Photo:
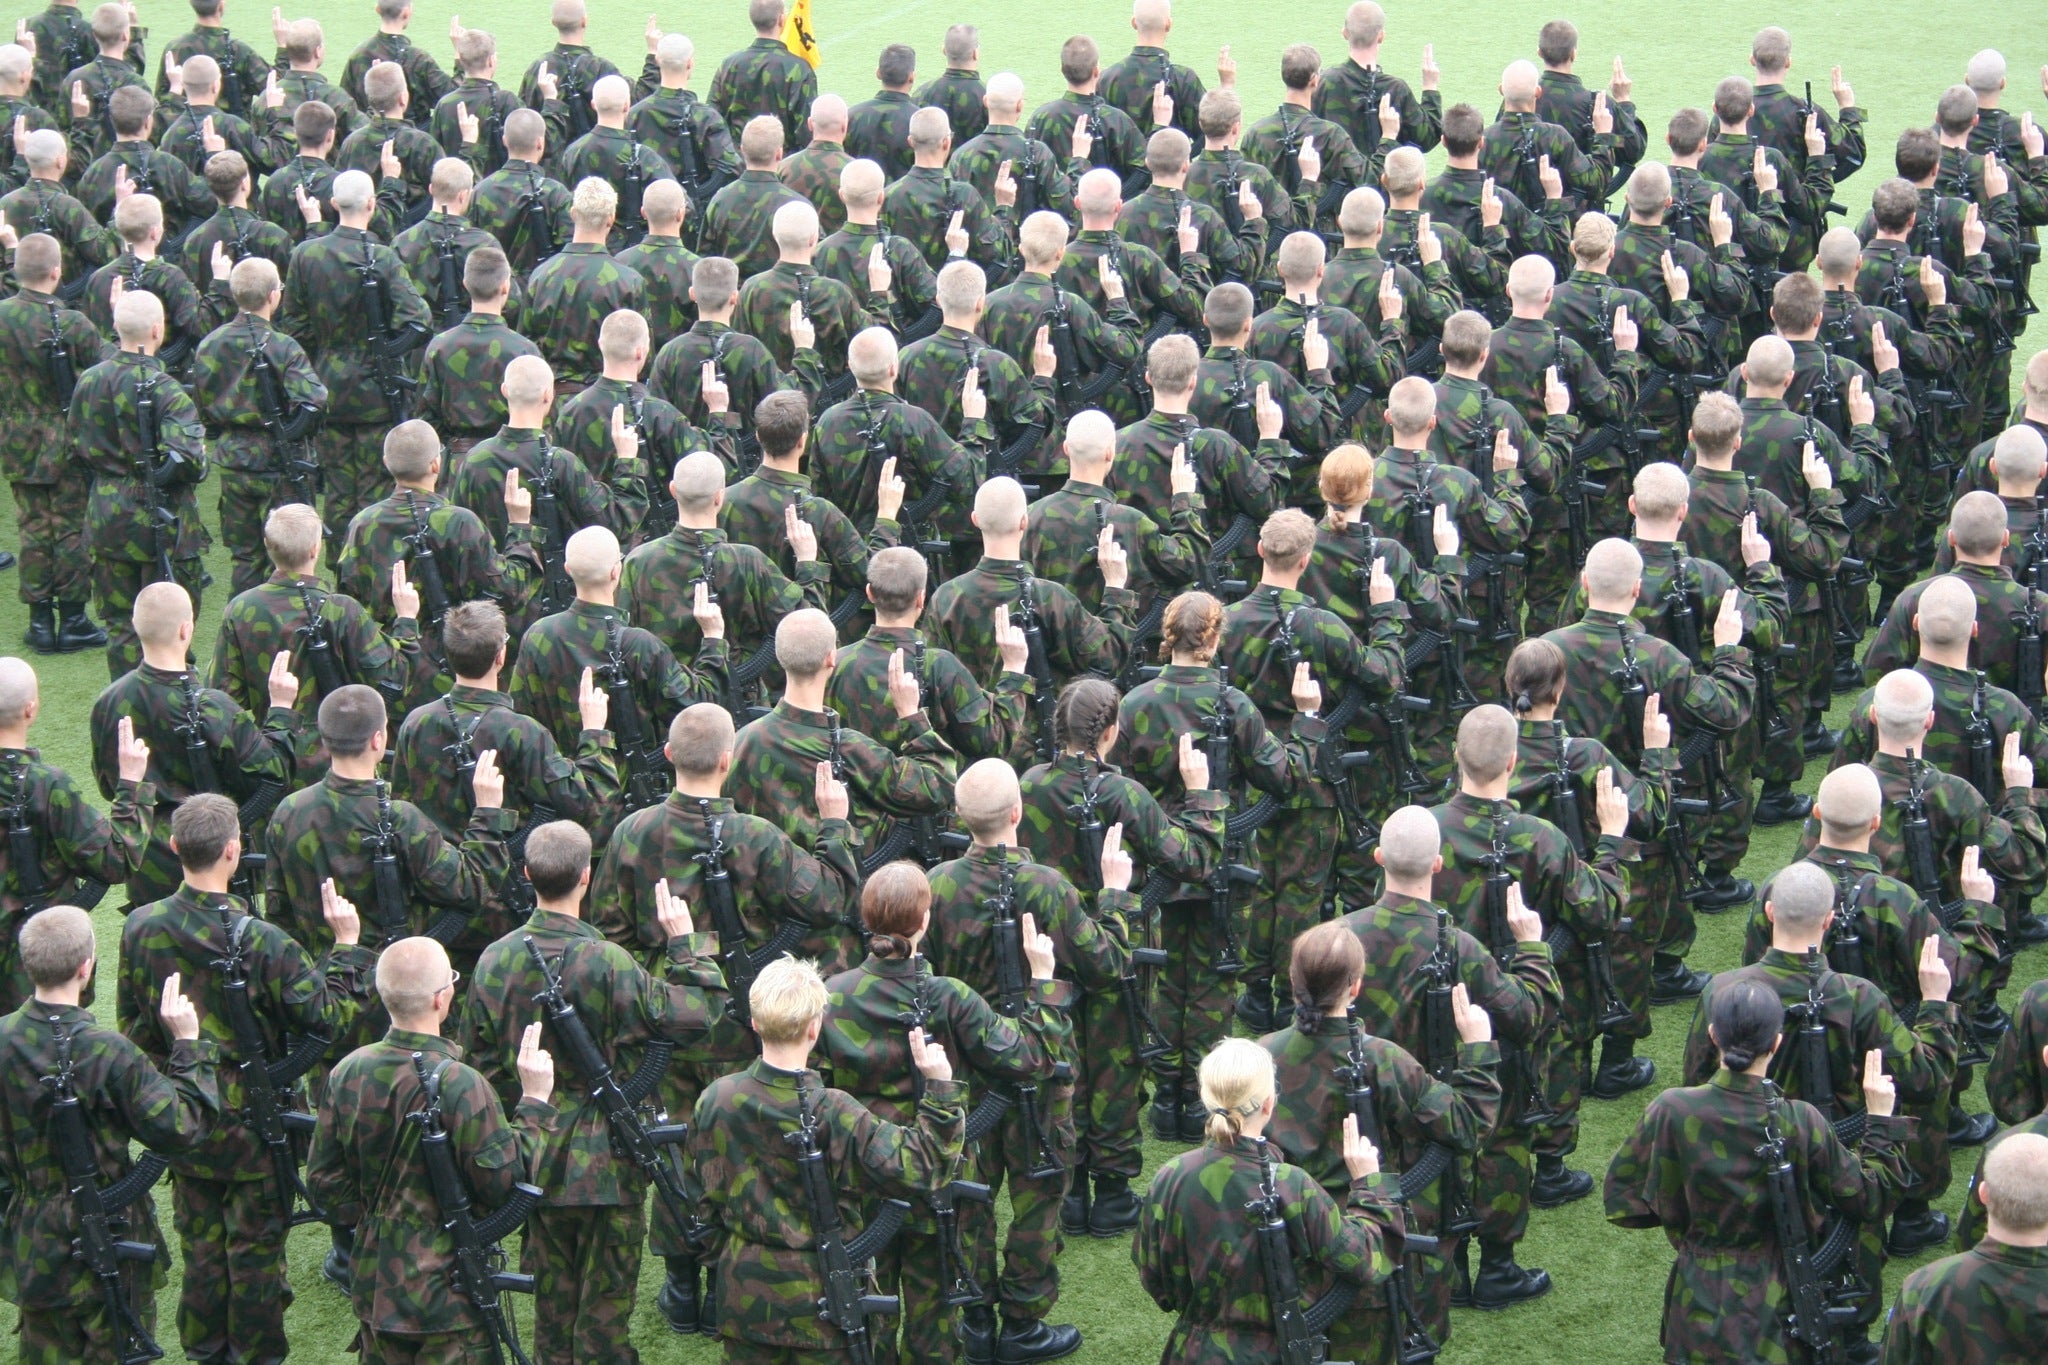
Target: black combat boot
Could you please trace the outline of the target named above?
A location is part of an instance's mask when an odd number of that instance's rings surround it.
[[[1980,1146],[1989,1141],[1997,1130],[1997,1118],[1989,1113],[1971,1115],[1957,1102],[1954,1106],[1948,1126],[1948,1141],[1951,1148],[1966,1148]]]
[[[1140,1219],[1141,1207],[1138,1199],[1130,1190],[1128,1177],[1103,1175],[1094,1178],[1094,1195],[1086,1223],[1086,1231],[1096,1238],[1116,1237],[1134,1228]]]
[[[1801,735],[1803,753],[1806,758],[1822,757],[1833,752],[1839,740],[1840,732],[1828,729],[1822,716],[1816,712],[1809,716]]]
[[[352,1256],[355,1230],[353,1226],[330,1225],[331,1246],[323,1261],[322,1273],[325,1278],[345,1291],[350,1290],[352,1278]]]
[[[699,1262],[693,1257],[681,1255],[664,1256],[667,1270],[666,1278],[658,1296],[658,1306],[670,1330],[679,1334],[693,1334],[699,1331]]]
[[[1551,1279],[1546,1270],[1521,1268],[1515,1261],[1513,1244],[1493,1239],[1481,1239],[1481,1262],[1479,1271],[1472,1283],[1472,1306],[1484,1310],[1499,1310],[1546,1294],[1551,1289]]]
[[[1703,890],[1692,899],[1693,907],[1697,912],[1711,914],[1724,912],[1737,906],[1745,905],[1755,897],[1755,887],[1750,880],[1737,878],[1728,872],[1708,873]]]
[[[994,1365],[996,1328],[994,1310],[984,1302],[965,1307],[961,1321],[961,1336],[965,1365]]]
[[[699,1302],[698,1319],[698,1329],[701,1335],[714,1339],[719,1337],[717,1307],[718,1283],[715,1261],[711,1266],[705,1267],[703,1287]]]
[[[1696,998],[1711,979],[1708,975],[1688,967],[1682,957],[1661,953],[1653,954],[1653,975],[1650,1001],[1652,1005],[1665,1005]]]
[[[1201,1099],[1198,1088],[1183,1092],[1180,1101],[1180,1120],[1179,1133],[1181,1142],[1200,1144],[1207,1139],[1208,1109]]]
[[[1536,1207],[1548,1209],[1563,1206],[1589,1195],[1593,1188],[1593,1177],[1588,1173],[1567,1168],[1561,1156],[1539,1154],[1536,1158],[1531,1198]]]
[[[1645,1087],[1655,1080],[1656,1065],[1651,1059],[1634,1057],[1635,1039],[1608,1034],[1603,1037],[1600,1061],[1591,1086],[1591,1093],[1597,1099],[1612,1100]]]
[[[1924,1199],[1908,1199],[1901,1202],[1894,1215],[1886,1246],[1891,1256],[1901,1258],[1910,1257],[1947,1240],[1950,1230],[1950,1220],[1945,1212],[1931,1209]]]
[[[995,1356],[999,1365],[1022,1365],[1026,1362],[1053,1360],[1072,1354],[1080,1348],[1082,1337],[1079,1328],[1069,1325],[1052,1326],[1042,1321],[1014,1321],[1004,1314],[1000,1336],[996,1343]]]
[[[1811,812],[1812,798],[1804,794],[1793,792],[1788,784],[1766,782],[1754,810],[1752,820],[1758,826],[1775,826],[1803,820]]]
[[[34,653],[46,655],[58,652],[56,619],[57,609],[55,601],[51,599],[42,599],[31,604],[29,627],[24,636],[24,641]]]
[[[1076,1167],[1070,1172],[1069,1189],[1063,1200],[1061,1216],[1062,1231],[1070,1235],[1086,1235],[1089,1231],[1091,1200],[1089,1173],[1085,1167]]]
[[[72,652],[81,650],[104,648],[109,641],[105,631],[89,618],[84,602],[65,601],[58,604],[59,619],[55,644],[58,652]]]
[[[1263,1035],[1274,1031],[1274,1010],[1270,977],[1247,981],[1236,1007],[1236,1019],[1255,1035]]]
[[[1181,1140],[1181,1127],[1182,1111],[1177,1082],[1167,1081],[1157,1086],[1150,1110],[1150,1122],[1153,1136],[1161,1142],[1177,1142]]]

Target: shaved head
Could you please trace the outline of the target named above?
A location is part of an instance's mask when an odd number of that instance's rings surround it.
[[[1467,713],[1459,724],[1456,745],[1456,761],[1461,772],[1472,781],[1483,783],[1495,781],[1507,773],[1512,765],[1518,749],[1518,729],[1514,717],[1503,707],[1489,704],[1480,706]]]
[[[1540,87],[1540,76],[1536,65],[1526,60],[1518,60],[1509,64],[1503,71],[1500,82],[1500,92],[1504,100],[1511,105],[1518,106],[1533,103],[1537,97]]]
[[[1976,621],[1978,608],[1976,596],[1966,581],[1957,575],[1947,574],[1933,580],[1924,590],[1917,604],[1918,629],[1924,643],[1939,648],[1948,648],[1967,644]]]
[[[970,832],[978,836],[1000,832],[1010,824],[1021,802],[1020,786],[1016,775],[1008,763],[998,758],[987,758],[974,763],[958,779],[955,789],[955,810]]]
[[[791,613],[778,624],[775,634],[776,659],[790,678],[800,680],[812,679],[831,662],[836,643],[836,628],[825,612],[812,608],[804,608]]]
[[[1629,541],[1610,537],[1597,543],[1589,550],[1583,571],[1589,598],[1601,601],[1633,600],[1642,578],[1643,561],[1640,553]]]
[[[601,526],[584,527],[569,537],[564,550],[564,568],[576,585],[594,587],[606,582],[622,558],[619,541],[613,531]]]
[[[1780,388],[1789,382],[1794,369],[1794,354],[1790,344],[1779,336],[1767,334],[1758,338],[1749,348],[1745,363],[1745,374],[1747,382],[1767,388]]]
[[[1933,710],[1933,690],[1928,680],[1913,670],[1899,669],[1886,674],[1878,683],[1873,694],[1873,709],[1880,738],[1890,743],[1918,748],[1926,732],[1926,724]]]
[[[1510,267],[1508,278],[1508,292],[1512,301],[1519,305],[1534,305],[1542,302],[1546,293],[1554,287],[1556,279],[1555,267],[1546,257],[1531,254],[1517,258]]]
[[[2033,1235],[2048,1227],[2048,1138],[2033,1132],[2012,1132],[2000,1139],[1986,1155],[1981,1190],[1986,1210],[2001,1231]]]
[[[1395,811],[1383,824],[1378,847],[1380,862],[1389,875],[1411,882],[1431,876],[1441,848],[1441,832],[1436,819],[1427,808],[1409,805]]]
[[[1862,838],[1882,809],[1882,792],[1879,780],[1871,767],[1854,762],[1830,772],[1821,780],[1815,800],[1815,812],[1822,824],[1824,839],[1836,847],[1844,841]]]
[[[22,722],[29,707],[38,698],[38,681],[32,666],[19,657],[0,657],[0,725],[15,725]]]
[[[973,508],[975,524],[987,533],[1004,534],[1020,524],[1025,516],[1027,501],[1023,488],[1015,479],[998,476],[983,483],[977,491]]]
[[[1116,432],[1114,421],[1101,410],[1089,409],[1077,413],[1070,419],[1066,432],[1066,446],[1070,462],[1086,464],[1092,468],[1107,461],[1114,447]]]
[[[2038,484],[2048,463],[2048,446],[2035,428],[2022,424],[2009,428],[1998,436],[1993,452],[1998,477],[2001,483],[2030,486]]]
[[[1772,880],[1768,904],[1774,925],[1790,937],[1810,939],[1818,935],[1825,920],[1834,907],[1835,891],[1834,882],[1825,870],[1814,864],[1802,861],[1790,865],[1779,872]]]
[[[420,1020],[431,1013],[433,996],[452,983],[452,968],[444,946],[432,938],[419,936],[401,939],[383,950],[376,963],[376,984],[380,999],[395,1023]]]

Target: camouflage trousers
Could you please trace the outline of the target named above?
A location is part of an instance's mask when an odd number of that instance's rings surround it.
[[[188,1360],[225,1362],[232,1351],[237,1361],[283,1361],[289,1350],[283,1316],[293,1297],[285,1269],[286,1224],[278,1209],[273,1182],[268,1178],[228,1182],[196,1179],[179,1174],[172,1181],[172,1209],[179,1240],[183,1278],[177,1313],[178,1334]]]
[[[87,505],[87,488],[76,479],[53,484],[10,483],[18,515],[19,546],[18,597],[24,604],[56,600],[82,603],[87,599],[90,579],[83,539]]]
[[[899,1294],[902,1308],[895,1321],[886,1317],[871,1319],[874,1365],[945,1365],[960,1358],[959,1329],[961,1310],[944,1302],[949,1286],[939,1282],[940,1243],[929,1213],[919,1208],[896,1238],[874,1258],[879,1292]]]
[[[1726,808],[1713,810],[1707,820],[1700,851],[1703,864],[1711,873],[1733,875],[1747,854],[1753,831],[1752,818],[1756,803],[1755,775],[1760,755],[1760,720],[1755,717],[1721,740],[1722,767],[1725,780],[1719,793],[1682,789],[1676,794],[1710,800]],[[1660,950],[1683,956],[1692,943],[1689,931],[1682,947],[1663,946]],[[1688,932],[1692,927],[1692,912],[1687,908],[1680,911]]]
[[[114,1362],[118,1357],[120,1335],[110,1317],[102,1298],[96,1292],[87,1302],[50,1308],[25,1308],[19,1314],[18,1360],[21,1365],[77,1365],[81,1362]],[[130,1290],[130,1300],[143,1327],[154,1336],[156,1320],[155,1296],[148,1289],[152,1276],[152,1268],[124,1262],[124,1279]]]
[[[1209,900],[1177,899],[1160,907],[1160,943],[1167,955],[1167,965],[1159,971],[1154,1018],[1170,1051],[1150,1064],[1155,1086],[1160,1093],[1197,1094],[1196,1071],[1203,1056],[1230,1033],[1237,991],[1237,976],[1220,973],[1215,965],[1224,942],[1215,925]]]
[[[993,1133],[981,1141],[975,1157],[978,1180],[990,1187],[991,1202],[967,1202],[960,1207],[962,1238],[976,1281],[996,1295],[1003,1315],[1020,1322],[1042,1320],[1059,1300],[1058,1256],[1063,1246],[1060,1215],[1078,1145],[1074,1125],[1074,1085],[1056,1082],[1040,1084],[1041,1116],[1047,1127],[1044,1137],[1064,1168],[1054,1175],[1033,1177],[1043,1145],[1038,1136],[1028,1133],[1021,1105],[1011,1107]],[[1002,1269],[998,1277],[995,1200],[1007,1186],[1011,1219],[1002,1248]]]
[[[1556,1118],[1531,1131],[1530,1145],[1533,1155],[1563,1158],[1576,1150],[1584,1095],[1590,1084],[1592,1072],[1592,1040],[1570,1037],[1566,1028],[1552,1027],[1544,1039],[1544,1074],[1542,1094]]]
[[[1651,1037],[1652,1025],[1649,1002],[1653,983],[1653,957],[1671,913],[1670,905],[1680,895],[1676,867],[1661,841],[1642,844],[1642,859],[1631,867],[1625,915],[1633,923],[1629,932],[1616,932],[1609,938],[1609,952],[1617,995],[1630,1012],[1630,1020],[1610,1030],[1616,1037],[1640,1039]]]
[[[1519,1122],[1525,1106],[1515,1097],[1527,1088],[1528,1055],[1505,1054],[1501,1071],[1506,1092],[1499,1126],[1487,1137],[1472,1163],[1474,1201],[1481,1224],[1476,1233],[1482,1239],[1516,1244],[1526,1235],[1531,1204],[1532,1168],[1531,1130]],[[1540,1055],[1534,1062],[1540,1068],[1544,1060]]]
[[[323,513],[327,566],[332,568],[354,514],[387,493],[390,480],[382,465],[382,446],[389,424],[333,425],[324,428],[316,439],[325,490]]]
[[[263,529],[268,514],[277,507],[304,501],[291,483],[272,472],[220,469],[219,513],[221,537],[232,559],[231,593],[238,594],[266,581],[272,569],[265,548]]]
[[[1911,1140],[1902,1145],[1909,1177],[1903,1194],[1910,1199],[1934,1201],[1945,1195],[1952,1183],[1952,1167],[1948,1128],[1954,1100],[1949,1086],[1943,1086],[1933,1100],[1902,1104],[1899,1111],[1917,1120]]]
[[[1271,978],[1286,992],[1293,940],[1322,921],[1326,891],[1341,840],[1343,820],[1335,807],[1301,808],[1285,808],[1259,832],[1256,855],[1261,881],[1247,890],[1244,943],[1245,979],[1253,983]]]
[[[820,1360],[851,1359],[851,1350],[845,1347],[781,1347],[738,1342],[728,1339],[723,1342],[722,1359],[735,1365],[811,1365]]]
[[[542,1206],[525,1225],[520,1268],[536,1279],[532,1357],[536,1365],[573,1365],[590,1360],[636,1365],[639,1359],[629,1337],[646,1229],[644,1204],[617,1206]]]
[[[1142,1170],[1140,1121],[1144,1105],[1145,1068],[1139,1062],[1131,1040],[1132,1019],[1120,993],[1100,992],[1086,995],[1075,1017],[1073,1047],[1076,1058],[1075,1112],[1080,1167],[1096,1175],[1120,1176],[1136,1181]]]
[[[1832,667],[1832,624],[1827,610],[1791,616],[1787,639],[1797,653],[1783,661],[1776,685],[1776,695],[1788,732],[1781,738],[1764,742],[1756,773],[1768,784],[1795,784],[1804,773],[1805,759],[1800,735],[1817,689],[1829,689],[1828,676]]]
[[[375,1332],[366,1328],[361,1331],[358,1341],[361,1365],[499,1365],[499,1352],[489,1335],[481,1330],[420,1336],[406,1336]]]
[[[686,1118],[693,1112],[696,1100],[705,1086],[724,1075],[743,1069],[753,1056],[750,1052],[746,1055],[701,1062],[673,1063],[658,1089],[661,1104],[668,1114]],[[698,1257],[698,1249],[691,1245],[683,1227],[671,1211],[666,1200],[656,1197],[648,1224],[647,1250],[653,1255]],[[694,1182],[687,1185],[696,1196]]]
[[[151,562],[113,558],[96,554],[90,560],[95,610],[108,635],[107,660],[110,679],[117,679],[138,666],[142,657],[132,621],[135,601],[142,589],[157,580],[155,567]],[[173,560],[174,580],[184,587],[191,598],[195,620],[201,619],[203,589],[209,577],[200,558]]]
[[[1441,1347],[1448,1342],[1452,1328],[1450,1304],[1454,1278],[1450,1269],[1454,1243],[1445,1241],[1443,1259],[1413,1255],[1406,1256],[1405,1301],[1416,1322],[1396,1321],[1386,1283],[1370,1286],[1360,1292],[1348,1312],[1328,1327],[1328,1359],[1342,1359],[1356,1365],[1395,1365],[1402,1334],[1418,1325]]]

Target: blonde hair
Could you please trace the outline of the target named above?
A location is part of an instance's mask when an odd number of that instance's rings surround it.
[[[764,1043],[785,1044],[802,1041],[811,1024],[823,1018],[827,1003],[827,990],[815,962],[785,956],[763,967],[750,989],[748,1003],[755,1029]]]
[[[1342,530],[1348,509],[1362,505],[1369,499],[1375,470],[1374,459],[1364,446],[1354,443],[1345,443],[1334,448],[1325,456],[1319,471],[1319,491],[1328,508],[1324,524],[1333,531]]]
[[[1217,1045],[1201,1062],[1199,1076],[1201,1099],[1208,1113],[1205,1137],[1208,1143],[1224,1148],[1243,1136],[1244,1120],[1256,1114],[1276,1092],[1275,1063],[1270,1053],[1249,1039],[1229,1038]]]

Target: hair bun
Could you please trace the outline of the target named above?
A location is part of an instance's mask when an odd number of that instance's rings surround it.
[[[1745,1071],[1754,1063],[1756,1055],[1753,1051],[1738,1047],[1731,1047],[1723,1050],[1721,1056],[1723,1065],[1731,1071]]]
[[[1525,690],[1516,693],[1513,702],[1514,709],[1518,714],[1533,711],[1534,702],[1530,693]]]

